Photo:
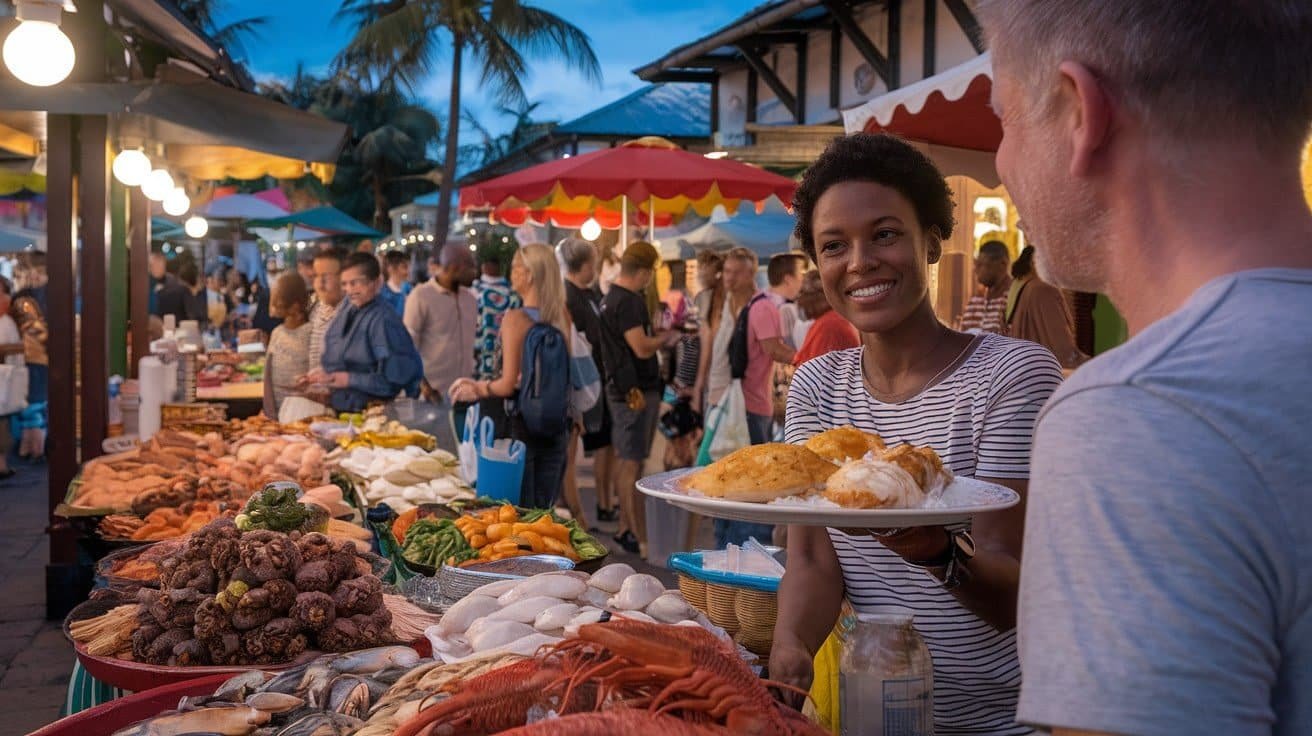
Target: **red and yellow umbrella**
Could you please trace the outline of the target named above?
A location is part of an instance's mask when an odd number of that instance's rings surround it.
[[[718,204],[733,214],[744,200],[758,204],[773,196],[789,204],[797,184],[791,179],[729,159],[713,159],[683,150],[663,138],[646,137],[612,148],[549,162],[460,189],[459,211],[490,210],[492,219],[514,225],[529,220],[540,223],[549,221],[564,227],[576,227],[591,217],[604,227],[619,227],[630,209],[636,210],[635,224],[651,225],[650,212],[655,212],[655,226],[666,226],[691,210],[707,218]]]

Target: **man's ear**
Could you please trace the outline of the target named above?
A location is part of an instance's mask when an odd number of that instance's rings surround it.
[[[1070,174],[1074,177],[1086,177],[1094,167],[1094,163],[1109,139],[1114,115],[1114,104],[1103,82],[1087,67],[1077,62],[1065,61],[1058,66],[1062,76],[1060,94],[1065,96],[1070,118],[1064,123],[1071,142],[1072,155],[1069,164]]]
[[[932,265],[940,261],[942,254],[942,246],[941,235],[937,227],[933,226],[927,232],[927,262]]]

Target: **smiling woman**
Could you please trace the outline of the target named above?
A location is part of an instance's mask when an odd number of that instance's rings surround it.
[[[953,233],[952,197],[940,173],[924,155],[894,137],[860,134],[836,140],[806,173],[794,199],[798,238],[817,264],[824,295],[835,311],[858,329],[862,346],[821,355],[798,368],[790,390],[785,431],[788,442],[800,443],[828,428],[850,425],[880,435],[888,445],[931,446],[955,475],[987,479],[1025,493],[1031,437],[1039,409],[1062,379],[1056,360],[1042,346],[990,334],[975,337],[949,329],[938,320],[930,303],[928,268],[941,257],[942,241]],[[858,530],[792,527],[788,535],[788,569],[779,588],[779,610],[770,664],[771,676],[806,688],[812,680],[812,659],[834,625],[844,595],[861,612],[910,612],[934,659],[935,734],[1026,734],[1031,730],[1014,722],[1020,675],[1015,648],[1014,627],[1024,506],[975,518],[972,525],[910,528],[879,536]]]

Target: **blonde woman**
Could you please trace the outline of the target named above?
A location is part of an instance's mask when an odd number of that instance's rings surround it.
[[[491,397],[512,398],[517,393],[525,341],[531,327],[539,323],[553,325],[567,340],[570,333],[570,320],[566,306],[563,283],[554,249],[542,244],[529,244],[518,250],[513,258],[510,271],[511,288],[522,298],[523,307],[507,311],[501,325],[502,367],[500,378],[477,380],[462,377],[453,382],[448,393],[453,401],[472,401]],[[521,505],[530,508],[552,508],[559,499],[565,473],[569,433],[565,432],[550,436],[531,435],[518,417],[511,417],[512,436],[524,442],[527,450],[520,500]],[[553,370],[568,370],[568,363]]]

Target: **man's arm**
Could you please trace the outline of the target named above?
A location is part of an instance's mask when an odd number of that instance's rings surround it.
[[[760,340],[760,344],[763,349],[775,362],[791,364],[796,353],[796,351],[791,348],[779,337]]]
[[[626,342],[637,357],[641,359],[652,358],[665,344],[665,336],[661,334],[648,336],[642,326],[637,326],[627,329],[624,333]]]

